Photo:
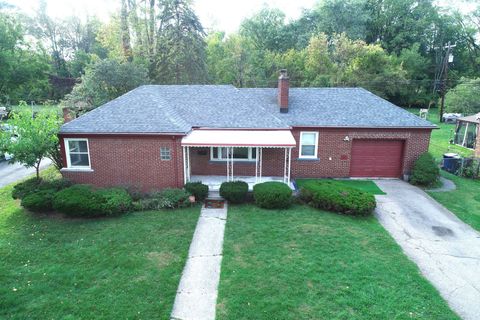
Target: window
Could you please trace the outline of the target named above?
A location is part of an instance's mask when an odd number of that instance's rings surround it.
[[[300,137],[300,151],[299,158],[317,158],[318,140],[318,132],[301,132]]]
[[[237,161],[256,161],[256,148],[248,147],[233,147],[233,159]],[[211,147],[211,161],[227,161],[227,147]]]
[[[160,156],[161,160],[171,160],[171,149],[167,147],[161,147],[160,150]]]
[[[88,143],[88,139],[65,139],[65,144],[67,156],[67,164],[68,168],[90,168],[90,164]]]

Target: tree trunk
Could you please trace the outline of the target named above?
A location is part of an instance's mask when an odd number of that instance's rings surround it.
[[[121,25],[122,45],[123,51],[127,61],[132,61],[132,53],[130,41],[130,36],[128,22],[128,12],[126,2],[126,0],[122,0],[121,3]]]
[[[36,177],[38,181],[40,178],[39,174],[40,170],[40,168],[41,158],[37,163],[35,167],[36,171]]]

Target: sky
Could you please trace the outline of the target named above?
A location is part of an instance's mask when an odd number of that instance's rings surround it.
[[[300,16],[302,9],[313,7],[317,0],[270,0],[266,1],[260,0],[193,0],[195,11],[199,17],[204,27],[208,30],[212,29],[225,31],[229,33],[235,32],[238,28],[242,20],[250,16],[268,4],[269,7],[281,9],[286,15],[287,19],[294,19]],[[120,0],[47,0],[48,8],[48,14],[54,17],[61,17],[75,15],[82,17],[89,15],[97,15],[102,21],[107,21],[110,14],[119,9]],[[39,0],[6,0],[28,14],[34,14],[38,7]],[[467,11],[474,7],[473,1],[451,0],[437,0],[438,3],[443,6],[454,6],[458,8],[462,11]]]

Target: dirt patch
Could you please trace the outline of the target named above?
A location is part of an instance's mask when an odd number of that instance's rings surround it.
[[[147,254],[147,258],[151,261],[155,263],[159,268],[161,268],[165,267],[178,260],[177,256],[170,252],[150,252],[148,253]]]

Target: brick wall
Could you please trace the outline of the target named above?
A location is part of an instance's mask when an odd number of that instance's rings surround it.
[[[354,139],[384,139],[405,140],[405,146],[403,164],[403,173],[410,173],[413,164],[420,154],[428,150],[430,138],[430,130],[411,129],[339,129],[334,128],[330,129],[295,128],[292,132],[298,144],[300,137],[300,132],[305,131],[314,131],[319,132],[318,160],[305,160],[299,159],[299,147],[292,150],[292,177],[348,177],[350,169],[350,157],[352,145]],[[345,136],[349,136],[349,141],[344,141]]]
[[[179,187],[183,185],[183,166],[181,142],[181,136],[114,136],[89,135],[76,137],[89,139],[89,143],[92,172],[76,171],[67,170],[62,172],[65,177],[79,183],[85,183],[100,186],[131,186],[146,191],[168,187]],[[350,156],[353,139],[386,139],[405,140],[405,146],[403,164],[403,173],[409,173],[414,162],[420,154],[428,150],[430,135],[430,130],[411,129],[406,130],[356,129],[327,129],[295,128],[292,132],[298,144],[301,131],[319,131],[318,159],[312,160],[304,160],[298,159],[299,148],[293,148],[292,153],[291,178],[308,177],[348,177],[350,169]],[[192,175],[226,175],[226,162],[210,162],[210,148],[190,148]],[[284,149],[265,148],[263,152],[263,176],[283,176],[284,164]],[[244,175],[251,176],[255,175],[255,163],[235,162],[234,167],[234,176]],[[160,147],[169,147],[172,151],[172,160],[164,161],[160,160]],[[349,136],[349,141],[344,141],[345,136]]]
[[[149,191],[169,187],[183,187],[183,166],[180,142],[181,137],[171,136],[102,136],[98,135],[92,136],[75,136],[79,138],[88,138],[92,172],[65,170],[61,172],[63,176],[77,183],[91,184],[102,187],[109,186],[128,186],[145,191]],[[160,160],[160,147],[167,147],[171,148],[172,160]],[[73,136],[62,136],[68,138]]]

